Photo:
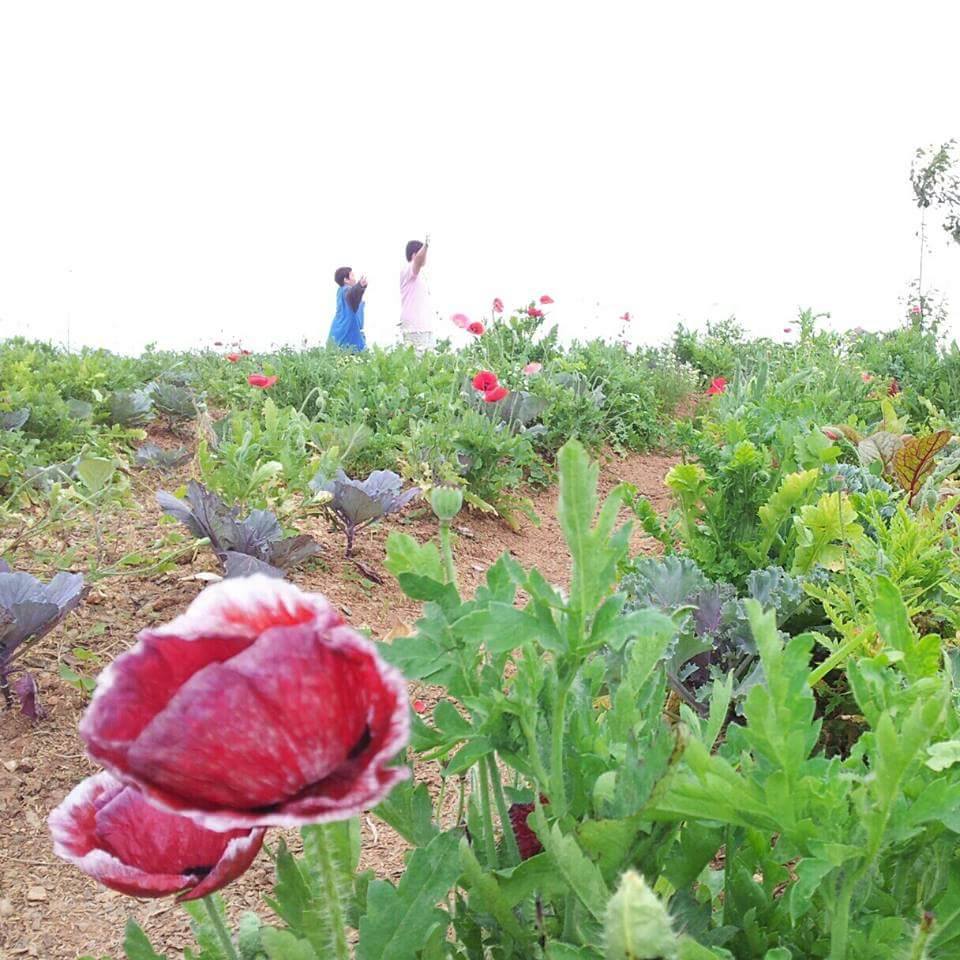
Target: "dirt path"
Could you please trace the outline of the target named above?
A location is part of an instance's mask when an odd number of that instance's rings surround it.
[[[47,816],[77,782],[95,770],[85,756],[75,729],[86,699],[58,677],[58,666],[75,646],[83,646],[98,658],[93,673],[131,645],[139,628],[166,621],[183,610],[204,586],[193,574],[214,566],[208,553],[195,561],[154,579],[127,577],[99,581],[84,605],[25,658],[39,680],[48,717],[35,725],[10,712],[0,713],[0,822],[0,960],[34,956],[46,960],[74,960],[82,955],[120,957],[123,926],[129,915],[139,920],[157,949],[177,958],[189,940],[187,916],[170,900],[138,901],[106,890],[54,856],[45,823]],[[369,583],[354,564],[341,560],[342,540],[316,521],[300,526],[330,547],[323,564],[290,577],[301,587],[324,594],[340,606],[351,623],[381,638],[393,628],[415,622],[421,605],[407,600],[382,566],[385,536],[397,526],[424,541],[435,532],[435,523],[426,517],[407,516],[358,538],[358,559],[368,568],[383,574],[384,586]],[[524,522],[520,533],[512,533],[501,521],[474,513],[462,516],[456,552],[463,593],[471,594],[489,565],[506,549],[525,567],[537,566],[552,583],[567,583],[568,559],[555,515],[556,490],[547,490],[533,497],[541,526]],[[662,478],[674,461],[670,457],[651,455],[607,460],[600,476],[603,494],[623,479],[630,482],[664,511],[668,502]],[[111,519],[109,548],[118,555],[157,541],[159,513],[148,497],[142,504]],[[362,868],[374,868],[380,876],[396,879],[403,870],[404,843],[385,826],[365,817]],[[263,854],[247,874],[224,892],[233,914],[254,908],[267,915],[260,898],[271,886],[272,868]],[[51,556],[76,546],[76,530],[72,540],[47,542]],[[436,783],[436,768],[417,770],[417,778]],[[641,534],[634,532],[633,552],[651,548]],[[414,687],[411,694],[432,702],[436,691]],[[48,576],[41,551],[32,572]]]

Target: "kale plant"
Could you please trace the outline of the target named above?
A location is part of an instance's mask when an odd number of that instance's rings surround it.
[[[47,585],[25,572],[13,572],[5,562],[0,561],[0,688],[7,706],[12,706],[14,694],[19,701],[23,713],[31,719],[39,719],[43,714],[38,701],[36,680],[31,673],[17,669],[15,665],[16,658],[55,627],[69,612],[79,605],[89,588],[84,586],[82,574],[58,573]]]
[[[222,564],[227,577],[244,576],[259,572],[278,577],[283,575],[281,568],[288,569],[320,553],[320,545],[309,535],[285,537],[275,514],[264,510],[253,510],[241,521],[237,508],[228,506],[214,493],[195,481],[189,481],[185,501],[163,491],[157,491],[156,499],[163,512],[179,520],[198,538],[206,538]]]
[[[417,486],[402,491],[402,478],[396,473],[386,470],[375,470],[363,481],[351,479],[339,469],[333,481],[327,482],[319,475],[309,485],[316,491],[330,493],[331,499],[325,506],[343,528],[346,536],[346,557],[351,556],[357,531],[382,518],[401,509],[421,492]]]
[[[146,389],[140,390],[117,390],[111,396],[109,402],[109,423],[124,427],[135,427],[142,426],[152,418],[152,412],[153,402],[150,394]]]
[[[171,426],[177,421],[196,419],[198,412],[197,401],[195,395],[189,388],[172,383],[157,381],[147,387],[155,409],[164,416]]]
[[[747,577],[746,597],[739,597],[732,584],[710,581],[692,560],[686,557],[670,556],[662,558],[644,556],[634,560],[630,572],[619,584],[627,596],[624,613],[653,607],[673,617],[680,633],[667,656],[668,677],[675,692],[691,707],[705,713],[707,696],[713,681],[733,674],[733,701],[740,701],[761,677],[754,643],[744,602],[747,598],[757,600],[763,608],[776,610],[778,626],[782,626],[799,612],[805,600],[802,582],[776,566],[751,572]]]
[[[11,431],[21,429],[26,423],[30,416],[30,408],[23,408],[18,410],[8,411],[0,413],[0,430]]]
[[[154,444],[149,443],[138,447],[135,453],[135,462],[137,466],[152,467],[165,471],[173,470],[190,459],[190,453],[186,448],[182,447],[171,449],[166,449]]]

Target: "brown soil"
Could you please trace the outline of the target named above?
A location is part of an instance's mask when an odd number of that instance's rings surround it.
[[[0,713],[3,732],[0,751],[0,958],[37,957],[52,960],[74,960],[81,955],[119,957],[125,920],[132,916],[142,925],[158,951],[177,957],[191,941],[188,919],[171,899],[139,901],[108,891],[53,855],[45,818],[77,782],[93,772],[75,730],[87,698],[57,676],[60,663],[91,675],[131,645],[139,628],[166,621],[183,610],[205,585],[195,574],[216,569],[210,553],[203,550],[191,563],[188,557],[175,571],[155,576],[123,575],[99,580],[80,609],[27,655],[25,665],[36,674],[48,717],[35,725],[11,710]],[[328,548],[323,561],[290,577],[301,587],[324,594],[339,606],[352,624],[379,638],[418,619],[419,604],[407,600],[383,566],[384,542],[390,529],[402,528],[422,541],[435,534],[435,523],[421,511],[413,510],[399,520],[365,532],[358,537],[356,564],[342,559],[342,537],[314,518],[299,524],[301,531],[315,534]],[[567,583],[569,562],[555,515],[556,490],[534,492],[532,499],[542,524],[538,527],[524,520],[517,534],[496,518],[473,513],[461,515],[456,553],[463,592],[469,595],[481,581],[487,567],[506,549],[524,566],[536,566],[553,583]],[[138,473],[132,480],[138,508],[118,510],[102,522],[104,552],[111,561],[136,549],[148,552],[171,528],[159,525],[159,513],[150,494],[157,484],[172,490],[178,482]],[[599,483],[604,494],[622,479],[631,483],[663,511],[668,501],[662,479],[674,460],[664,455],[606,458]],[[89,529],[84,525],[32,539],[17,552],[17,567],[45,577],[55,571],[55,560],[77,546],[80,559],[94,549]],[[395,881],[402,872],[406,845],[385,825],[363,817],[363,866]],[[271,888],[272,868],[263,853],[248,873],[225,891],[233,916],[251,908],[268,915],[260,895]],[[436,766],[424,764],[415,774],[435,791],[439,781]],[[411,684],[411,696],[433,705],[441,691]],[[76,646],[87,648],[97,659],[83,665],[72,656]],[[635,530],[633,552],[651,550],[654,545]],[[383,577],[383,586],[368,581],[363,569]],[[451,808],[456,804],[455,790],[448,793]],[[295,847],[298,838],[288,834],[286,842]],[[274,830],[267,843],[279,840]]]

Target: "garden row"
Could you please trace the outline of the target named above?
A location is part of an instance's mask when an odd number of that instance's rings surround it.
[[[280,523],[313,506],[361,525],[368,500],[388,511],[404,497],[403,479],[423,490],[438,520],[436,542],[391,533],[385,566],[424,613],[412,634],[372,646],[325,607],[275,576],[208,587],[175,631],[153,631],[148,644],[119,659],[80,728],[89,753],[116,777],[79,790],[53,819],[59,853],[111,886],[136,894],[179,892],[204,900],[189,907],[203,960],[530,958],[561,960],[954,957],[960,945],[960,723],[957,645],[960,609],[956,355],[918,324],[885,336],[819,334],[806,313],[783,338],[747,342],[728,324],[699,337],[680,331],[670,351],[640,355],[595,343],[563,351],[527,317],[494,324],[464,353],[282,354],[270,358],[195,356],[183,363],[202,425],[205,406],[231,413],[199,430],[198,466],[204,485],[161,504],[215,547],[221,520],[240,542],[269,527],[284,544]],[[505,553],[472,598],[458,588],[452,521],[465,505],[517,508],[521,485],[555,464],[559,478],[558,519],[571,556],[570,584],[554,584]],[[598,503],[597,469],[580,443],[637,446],[653,438],[654,411],[669,411],[691,366],[709,395],[670,434],[685,458],[666,478],[677,506],[665,519],[624,484]],[[270,917],[251,913],[231,932],[217,890],[246,869],[269,827],[303,824],[304,851],[296,857],[279,843]],[[398,885],[357,872],[357,812],[369,807],[414,847]],[[518,476],[499,499],[470,470],[466,422],[483,435],[530,444],[528,462],[499,447],[484,469]],[[130,842],[105,813],[123,792],[125,805],[169,844],[207,851],[202,865]],[[197,669],[215,661],[246,676],[240,700],[187,671],[154,672],[186,638]],[[120,437],[78,452],[84,503],[114,483]],[[443,789],[437,799],[386,762],[405,745],[407,761],[440,763]],[[396,672],[445,691],[430,714],[409,709]],[[174,358],[150,357],[117,391],[168,382]],[[662,557],[630,557],[625,512],[662,544]],[[124,943],[130,960],[157,956],[133,923]],[[210,752],[206,728],[176,719],[186,709],[208,717],[221,748]],[[349,478],[383,466],[401,471],[384,486]],[[630,381],[650,400],[641,413],[620,401]],[[449,791],[459,795],[454,823],[440,816]],[[329,684],[355,695],[336,712]],[[170,696],[128,699],[160,683]],[[251,388],[250,373],[277,381]]]

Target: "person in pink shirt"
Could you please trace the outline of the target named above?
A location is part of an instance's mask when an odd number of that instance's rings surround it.
[[[400,324],[404,343],[412,345],[418,355],[434,346],[434,339],[429,294],[423,273],[429,245],[429,234],[423,242],[416,240],[408,241],[405,251],[407,263],[400,276],[401,313]]]

